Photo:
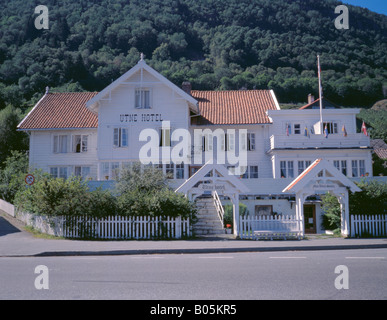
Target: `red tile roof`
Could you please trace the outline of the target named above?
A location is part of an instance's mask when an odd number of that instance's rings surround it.
[[[277,110],[276,103],[270,90],[250,90],[228,91],[198,91],[192,90],[191,94],[199,103],[200,117],[191,123],[201,125],[215,124],[219,125],[226,124],[252,124],[271,123],[266,113],[267,110]]]
[[[200,115],[193,124],[203,125],[214,124],[220,125],[225,124],[259,124],[270,123],[270,120],[266,114],[266,110],[277,110],[276,103],[270,90],[242,90],[238,91],[192,91],[191,94],[198,102]],[[95,92],[81,92],[79,93],[48,93],[41,100],[21,123],[18,128],[22,130],[54,129],[65,128],[98,128],[98,116],[85,107],[86,103],[99,93]]]
[[[72,128],[98,128],[98,116],[87,109],[85,105],[87,101],[93,98],[98,92],[80,92],[78,93],[50,93],[46,94],[19,125],[17,129],[24,130]]]

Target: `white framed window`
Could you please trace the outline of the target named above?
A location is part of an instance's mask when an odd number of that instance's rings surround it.
[[[234,130],[227,130],[227,133],[221,135],[221,150],[228,151],[234,151],[235,149],[235,132],[231,132]]]
[[[293,125],[294,130],[294,134],[301,134],[301,124],[298,123]]]
[[[334,160],[333,163],[336,169],[343,173],[346,177],[347,175],[347,161],[345,160]]]
[[[305,169],[311,165],[311,161],[307,160],[307,161],[300,160],[302,161],[298,161],[298,175],[300,175]]]
[[[78,177],[83,177],[81,178],[86,179],[90,177],[91,168],[88,166],[75,166],[74,169],[74,175]]]
[[[338,123],[336,122],[325,122],[323,123],[323,127],[324,131],[326,126],[327,129],[329,134],[337,134],[338,132]]]
[[[165,165],[166,167],[165,171],[168,179],[174,179],[174,164],[170,163],[172,164],[167,164]]]
[[[148,88],[139,88],[135,89],[135,108],[140,109],[150,109],[151,107],[151,90]]]
[[[162,147],[170,147],[171,145],[171,128],[160,128],[159,134],[160,138],[160,142],[159,146]]]
[[[67,153],[68,151],[68,136],[66,135],[54,135],[53,138],[53,152],[56,153]]]
[[[250,174],[249,178],[252,179],[257,179],[258,177],[258,166],[249,166],[249,176]]]
[[[255,145],[255,133],[247,133],[247,149],[248,151],[252,151],[256,150]]]
[[[113,131],[113,146],[117,148],[128,147],[128,128],[114,128]]]
[[[184,179],[184,172],[185,174],[184,167],[184,163],[180,163],[182,164],[177,164],[175,165],[176,171],[176,179]]]
[[[212,133],[204,133],[202,137],[202,151],[212,151],[213,149],[213,137]]]
[[[280,174],[281,178],[294,178],[294,162],[292,161],[280,161]]]
[[[362,177],[366,175],[365,166],[365,160],[352,160],[352,177]]]
[[[67,179],[68,177],[68,167],[60,166],[58,167],[50,167],[50,173],[51,177],[56,178],[60,178]]]
[[[73,135],[72,138],[72,152],[75,153],[80,153],[87,152],[88,148],[88,135]]]

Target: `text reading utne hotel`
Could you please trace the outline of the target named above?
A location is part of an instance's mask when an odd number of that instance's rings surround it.
[[[170,184],[177,192],[182,192],[193,200],[204,195],[217,195],[224,204],[242,202],[246,205],[250,215],[297,215],[303,218],[303,232],[321,232],[321,220],[320,195],[329,191],[335,193],[343,207],[342,233],[348,234],[348,190],[357,189],[353,181],[362,176],[372,176],[372,163],[369,137],[356,131],[356,115],[360,110],[339,107],[325,99],[321,101],[323,118],[321,122],[320,101],[309,95],[309,104],[297,110],[281,110],[273,90],[195,91],[188,82],[179,88],[148,65],[143,58],[133,68],[100,92],[56,93],[47,92],[20,124],[17,129],[28,132],[30,137],[30,166],[48,172],[54,177],[68,178],[73,175],[100,181],[115,180],[122,170],[139,161],[155,166],[171,177]]]

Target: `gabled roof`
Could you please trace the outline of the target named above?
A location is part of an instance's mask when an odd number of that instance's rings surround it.
[[[203,166],[191,177],[180,186],[175,192],[186,193],[192,188],[199,182],[203,180],[210,180],[214,181],[219,180],[230,183],[231,185],[241,193],[247,193],[249,190],[235,175],[230,175],[227,168],[223,165],[219,164],[215,164],[208,162]],[[212,171],[211,177],[206,177],[207,174]]]
[[[76,93],[46,93],[40,101],[35,106],[31,111],[18,126],[18,130],[33,130],[56,129],[94,128],[98,128],[98,119],[97,115],[93,113],[85,107],[86,102],[94,97],[98,92],[78,92]]]
[[[307,168],[295,179],[281,192],[287,193],[291,192],[296,193],[306,187],[311,181],[315,180],[327,180],[338,183],[346,187],[350,188],[351,192],[360,192],[361,190],[356,184],[334,167],[331,163],[324,159],[317,159]],[[319,178],[319,173],[323,170],[323,176]]]
[[[234,124],[238,125],[249,124],[267,124],[271,122],[266,113],[267,110],[280,110],[278,102],[272,90],[249,90],[227,91],[200,91],[192,90],[191,95],[199,102],[199,107],[200,117],[192,118],[192,124],[201,125],[225,125]]]
[[[104,98],[116,88],[136,73],[142,69],[148,72],[157,79],[175,92],[184,99],[188,101],[191,109],[197,113],[197,101],[190,95],[167,79],[159,73],[152,68],[146,64],[145,60],[141,59],[136,65],[100,92],[94,97],[86,103],[86,107],[92,111],[96,113],[98,101]]]
[[[340,107],[334,103],[330,101],[324,97],[322,97],[322,105],[323,109],[340,109]],[[319,109],[320,107],[320,100],[319,98],[313,101],[313,102],[303,106],[304,107],[299,108],[299,110],[310,109]]]

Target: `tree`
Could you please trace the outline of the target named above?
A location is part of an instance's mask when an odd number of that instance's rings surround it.
[[[20,110],[13,107],[14,106],[9,105],[4,109],[0,111],[0,168],[2,167],[5,160],[11,153],[12,150],[23,151],[28,150],[28,142],[27,135],[23,132],[17,132],[17,126],[20,122],[22,118]]]

